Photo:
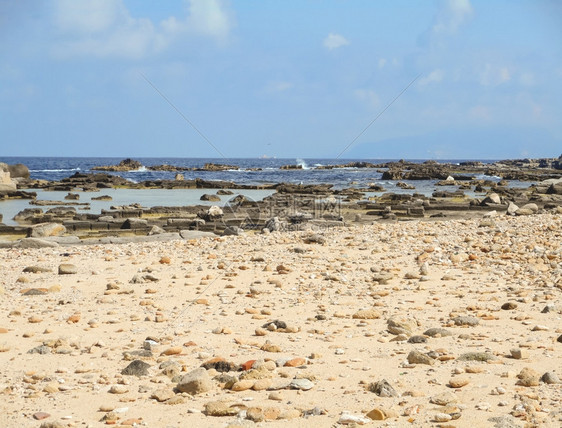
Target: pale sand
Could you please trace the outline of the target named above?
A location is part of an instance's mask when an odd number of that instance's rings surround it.
[[[530,387],[517,385],[517,375],[525,367],[562,376],[561,310],[562,266],[562,215],[494,218],[495,225],[479,227],[479,220],[399,223],[320,231],[327,243],[303,243],[308,231],[160,243],[92,246],[33,250],[0,249],[1,327],[9,331],[0,334],[1,390],[0,427],[39,426],[46,421],[61,421],[64,426],[102,426],[100,405],[129,409],[119,414],[120,422],[141,417],[145,427],[228,426],[236,417],[213,417],[198,413],[208,401],[221,400],[250,407],[309,410],[317,407],[326,411],[325,415],[259,423],[263,426],[327,427],[336,425],[343,410],[360,417],[374,408],[397,412],[396,418],[370,422],[370,426],[438,426],[433,417],[445,408],[431,403],[429,398],[448,391],[458,399],[457,409],[444,409],[460,417],[441,426],[470,427],[495,426],[488,418],[516,414],[518,425],[561,426],[561,384],[541,384]],[[275,380],[308,377],[315,385],[309,391],[281,390],[281,402],[268,399],[270,391],[228,391],[215,383],[212,391],[191,397],[185,394],[185,403],[170,405],[149,398],[154,390],[176,386],[157,366],[168,358],[182,363],[184,375],[215,355],[240,365],[249,360],[306,358],[306,368],[277,367],[272,373]],[[417,323],[412,334],[421,334],[431,327],[445,327],[453,336],[428,339],[427,343],[414,344],[391,340],[396,337],[387,331],[387,319],[397,315]],[[123,352],[140,350],[147,335],[161,340],[149,362],[149,375],[139,378],[119,374],[131,361],[123,358]],[[409,365],[405,359],[413,348],[425,353],[437,350],[435,365]],[[365,389],[366,384],[386,379],[401,396],[384,398]],[[282,320],[297,333],[270,332],[256,337],[255,330],[269,320]],[[488,351],[498,358],[491,362],[463,362],[456,359],[463,353]],[[461,314],[480,318],[477,326],[455,326],[451,320]],[[352,319],[356,311],[372,308],[380,312],[380,319]],[[79,272],[70,276],[56,274],[60,263],[73,263]],[[22,296],[22,289],[54,287],[46,295]],[[458,390],[446,386],[454,375],[470,382]],[[45,343],[52,348],[50,355],[28,354],[29,350]],[[130,283],[131,278],[148,274],[158,278],[157,282]],[[51,268],[47,273],[21,273],[27,265]],[[181,346],[182,355],[166,357],[159,354],[172,346]],[[393,276],[386,285],[372,281],[382,270]],[[281,348],[280,354],[259,350],[266,341]],[[529,358],[514,359],[509,356],[513,348],[522,348]],[[108,393],[112,386],[125,382],[128,393]],[[31,415],[40,411],[52,415],[44,421],[35,421]],[[424,259],[429,267],[427,277],[419,280],[420,267]],[[505,302],[517,303],[514,310],[501,310]],[[291,272],[279,275],[277,265],[283,265]],[[420,413],[403,414],[418,404]],[[80,314],[77,323],[66,322],[74,314]],[[548,305],[554,305],[550,312],[540,313]],[[162,257],[170,257],[170,263],[160,263]],[[216,328],[229,334],[213,334]],[[492,393],[498,386],[503,394]],[[30,323],[31,316],[42,321]],[[192,340],[196,346],[183,346]]]

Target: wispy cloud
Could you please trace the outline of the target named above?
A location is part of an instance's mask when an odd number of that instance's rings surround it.
[[[354,91],[355,97],[360,100],[367,103],[371,107],[375,108],[380,107],[380,98],[376,92],[372,90],[368,89],[358,89]]]
[[[345,37],[339,34],[335,33],[331,33],[323,40],[323,45],[330,50],[336,49],[346,45],[349,45],[350,43]]]
[[[442,9],[441,9],[437,16],[434,24],[432,27],[432,32],[436,34],[442,33],[447,34],[453,34],[466,22],[473,16],[473,9],[470,0],[444,0]]]
[[[497,66],[487,63],[484,67],[479,74],[479,81],[481,85],[486,86],[495,86],[500,85],[507,82],[511,80],[511,74],[509,70],[506,66]]]
[[[423,86],[427,85],[431,83],[437,83],[442,81],[445,75],[444,71],[440,69],[435,69],[426,76],[421,78],[419,82],[419,84]]]
[[[293,88],[294,86],[295,85],[291,82],[285,81],[273,81],[275,82],[270,82],[266,87],[266,92],[272,93],[279,92],[284,92]]]
[[[198,35],[223,41],[227,38],[232,25],[223,0],[191,0],[187,1],[189,13],[185,17],[179,18],[173,16],[156,24],[148,18],[133,17],[122,0],[107,0],[103,1],[91,0],[54,0],[53,24],[58,34],[58,40],[53,50],[54,54],[59,57],[83,56],[131,58],[136,59],[162,51],[178,38],[193,35]]]

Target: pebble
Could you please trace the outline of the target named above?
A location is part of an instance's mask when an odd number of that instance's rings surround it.
[[[290,382],[289,387],[292,389],[304,390],[305,391],[312,389],[314,387],[314,383],[308,379],[294,379]]]
[[[417,364],[434,365],[435,363],[434,359],[430,357],[427,355],[415,350],[413,350],[408,354],[407,359],[408,363],[413,364]]]
[[[66,275],[75,274],[79,271],[78,270],[76,266],[72,264],[68,264],[64,263],[66,264],[60,264],[58,268],[58,274],[61,275]]]
[[[449,380],[449,381],[448,385],[452,388],[461,388],[469,384],[469,379],[461,377],[454,377]]]
[[[560,379],[557,375],[556,373],[552,372],[545,372],[540,379],[543,382],[547,384],[559,384],[561,383]]]
[[[362,425],[369,424],[372,420],[372,419],[358,415],[343,411],[340,416],[339,420],[338,421],[339,424],[348,425],[353,424]]]

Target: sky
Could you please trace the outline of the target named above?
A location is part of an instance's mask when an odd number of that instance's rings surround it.
[[[173,0],[163,2],[123,0],[0,0],[0,156],[235,157],[417,159],[498,159],[532,157],[559,157],[562,153],[562,2],[554,0]]]

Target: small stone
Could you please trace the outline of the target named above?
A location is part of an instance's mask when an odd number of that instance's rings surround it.
[[[401,318],[390,318],[387,322],[387,330],[391,333],[395,335],[404,334],[408,336],[411,336],[416,325],[411,319]]]
[[[115,385],[110,388],[109,393],[116,394],[124,394],[130,391],[128,389],[125,385]]]
[[[458,359],[458,361],[477,361],[484,362],[488,361],[495,360],[498,358],[493,355],[485,352],[468,352],[470,353],[465,353],[460,355]]]
[[[306,360],[303,358],[302,358],[298,357],[300,358],[295,358],[288,361],[283,365],[286,367],[297,367],[306,365]]]
[[[399,395],[386,379],[382,380],[374,383],[372,383],[368,386],[368,390],[372,392],[381,397],[399,397]]]
[[[517,376],[519,380],[516,385],[526,386],[524,387],[539,386],[540,375],[534,370],[528,367],[524,367],[521,371]]]
[[[274,391],[269,394],[268,399],[276,401],[283,401],[284,399],[284,397],[281,392],[277,391]]]
[[[457,403],[458,400],[456,396],[450,392],[443,392],[430,398],[430,403],[435,404],[442,406],[446,406],[450,404]]]
[[[265,379],[260,379],[256,380],[252,387],[253,390],[258,391],[267,390],[272,384],[272,380],[268,378],[263,378]]]
[[[512,310],[517,308],[517,304],[513,302],[505,302],[501,307],[502,310]]]
[[[33,414],[33,418],[36,420],[43,420],[49,418],[51,415],[49,413],[43,412],[37,412]]]
[[[366,414],[367,417],[373,420],[384,420],[386,419],[386,415],[384,411],[378,408],[374,408],[376,409],[373,409]]]
[[[66,275],[75,274],[79,271],[75,265],[66,263],[64,264],[59,265],[58,270],[58,274],[61,275]]]
[[[183,348],[180,346],[175,346],[177,347],[172,347],[165,350],[160,354],[163,355],[170,356],[173,355],[178,355],[182,353],[183,352]]]
[[[469,380],[467,378],[459,377],[454,377],[449,380],[449,384],[448,385],[452,388],[461,388],[465,386],[469,383]]]
[[[268,334],[268,331],[266,329],[259,327],[257,329],[256,327],[255,334],[257,336],[264,336]]]
[[[139,376],[149,375],[148,370],[151,366],[147,363],[143,361],[139,360],[134,360],[126,367],[121,371],[121,375]]]
[[[237,391],[237,392],[251,389],[254,385],[255,384],[255,380],[247,379],[243,379],[245,380],[241,380],[234,383],[231,389],[233,391]]]
[[[379,312],[374,309],[369,309],[367,310],[360,310],[357,312],[353,314],[352,318],[355,319],[379,319],[381,316],[380,312]]]
[[[420,364],[433,365],[435,360],[427,355],[415,350],[412,350],[408,355],[407,359],[408,363],[413,364]]]
[[[293,379],[289,385],[291,389],[295,389],[302,390],[306,391],[311,389],[314,387],[314,383],[308,379],[302,378],[304,379]]]
[[[438,413],[433,416],[433,420],[436,422],[447,422],[451,420],[452,420],[452,416],[446,413]]]
[[[213,384],[207,372],[204,368],[197,368],[182,377],[178,383],[177,388],[180,392],[184,392],[189,394],[194,395],[210,391],[213,387]]]
[[[516,348],[510,350],[511,357],[515,359],[525,359],[529,358],[528,352],[526,349]]]
[[[416,344],[421,343],[427,343],[427,337],[426,337],[422,335],[413,335],[415,336],[411,336],[407,341],[408,343],[412,343]]]
[[[157,400],[159,402],[164,402],[175,396],[175,395],[172,389],[168,388],[163,388],[153,392],[150,398]]]
[[[239,409],[235,407],[230,407],[226,402],[222,401],[212,401],[205,404],[204,413],[208,416],[220,417],[227,416],[233,416],[238,415]]]
[[[424,336],[435,337],[442,337],[451,336],[452,332],[446,329],[442,328],[430,328],[423,333]]]
[[[453,321],[457,326],[474,326],[478,325],[480,321],[479,318],[478,318],[471,316],[461,316],[454,318]]]
[[[360,425],[369,424],[372,420],[372,419],[364,417],[360,415],[355,415],[345,411],[343,412],[342,412],[338,421],[339,424],[348,425],[355,424]]]
[[[561,382],[559,378],[556,373],[552,372],[547,372],[542,375],[542,376],[540,380],[543,382],[547,384],[560,384]]]
[[[166,256],[164,256],[160,258],[159,263],[162,264],[170,264],[171,262],[171,261],[170,257]]]

